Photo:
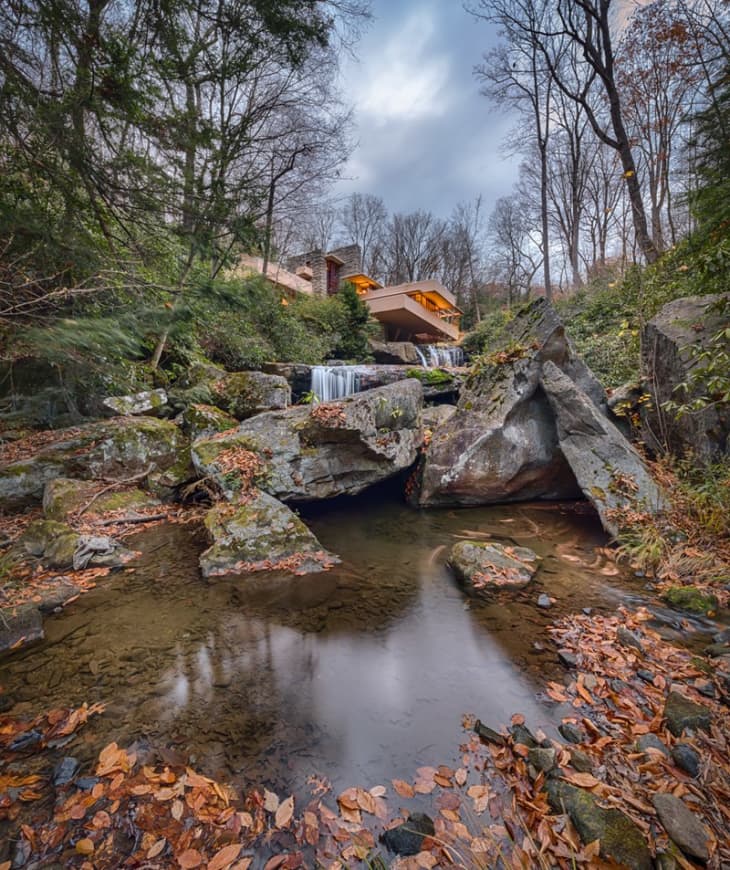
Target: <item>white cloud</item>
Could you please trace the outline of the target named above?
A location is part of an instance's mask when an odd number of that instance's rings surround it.
[[[362,57],[359,63],[352,66],[348,72],[348,88],[356,103],[360,123],[381,126],[395,122],[411,122],[442,115],[445,110],[446,101],[444,95],[450,72],[450,60],[446,54],[437,52],[433,45],[437,27],[432,9],[422,8],[411,14],[371,53]]]

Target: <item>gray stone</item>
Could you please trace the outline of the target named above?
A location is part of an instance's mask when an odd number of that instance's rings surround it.
[[[474,726],[474,731],[481,739],[499,746],[503,746],[507,743],[505,737],[489,727],[485,725],[479,720],[477,720]]]
[[[41,613],[33,603],[1,608],[0,611],[0,653],[13,649],[26,646],[36,641],[43,640],[44,632]]]
[[[595,796],[589,792],[571,785],[559,779],[549,779],[544,787],[551,807],[555,813],[567,812],[585,845],[600,840],[600,856],[607,860],[612,860],[632,870],[652,870],[652,861],[651,854],[643,834],[631,819],[619,810],[614,808],[607,809],[599,805]]]
[[[102,402],[103,406],[115,415],[124,416],[134,416],[146,414],[155,414],[169,402],[165,389],[156,389],[125,396],[113,396],[105,398]]]
[[[564,739],[570,743],[575,744],[583,743],[586,739],[586,734],[584,730],[575,724],[569,722],[565,722],[558,726],[558,731]]]
[[[656,734],[650,733],[639,736],[636,742],[639,751],[646,753],[647,751],[651,749],[659,751],[664,757],[669,758],[670,754],[668,749],[664,743],[658,738]]]
[[[208,578],[226,574],[243,574],[264,571],[283,571],[300,574],[319,572],[338,561],[337,557],[324,551],[314,535],[291,510],[265,492],[255,492],[245,504],[231,505],[223,503],[213,507],[206,517],[205,525],[212,545],[200,556],[200,563],[203,575]]]
[[[547,594],[542,593],[538,596],[537,605],[544,609],[548,609],[552,606],[552,602],[550,598]]]
[[[459,541],[452,547],[448,562],[461,582],[471,590],[486,594],[492,593],[501,589],[518,589],[530,582],[538,570],[540,559],[533,551],[522,547],[506,547],[500,544],[487,542]]]
[[[560,449],[566,458],[584,494],[594,505],[606,530],[613,535],[619,534],[618,515],[627,509],[655,514],[661,512],[665,504],[663,496],[638,454],[621,433],[596,407],[594,403],[555,365],[549,361],[543,365],[541,383],[555,415]]]
[[[58,478],[46,483],[43,496],[43,510],[47,518],[60,521],[66,521],[84,507],[84,516],[88,517],[122,509],[131,513],[137,510],[159,505],[160,501],[150,494],[136,488],[114,489],[95,497],[103,486],[97,482],[62,478]]]
[[[569,750],[570,752],[570,764],[577,772],[592,772],[594,767],[593,761],[590,756],[578,749],[573,748]]]
[[[192,403],[182,412],[181,425],[183,430],[189,438],[193,441],[202,436],[209,436],[238,427],[238,420],[231,415],[212,405]]]
[[[38,450],[28,457],[0,467],[0,509],[12,510],[42,499],[46,482],[58,477],[92,479],[124,480],[147,470],[161,472],[182,481],[193,477],[188,442],[178,427],[169,421],[148,417],[120,417],[67,430],[59,430],[57,441]]]
[[[412,813],[406,821],[396,827],[386,831],[381,836],[381,840],[388,850],[393,853],[405,856],[415,855],[420,852],[425,838],[435,835],[434,823],[430,817],[422,813]]]
[[[510,351],[502,361],[496,357],[477,365],[462,389],[457,412],[435,435],[425,454],[420,470],[420,483],[415,498],[423,506],[450,504],[483,504],[545,498],[570,498],[579,495],[579,487],[559,447],[553,413],[540,386],[540,377],[544,363],[552,360],[571,379],[576,381],[596,402],[598,414],[605,411],[605,392],[574,351],[565,334],[564,325],[550,304],[537,299],[518,313],[512,325]]]
[[[676,691],[671,691],[666,699],[664,713],[668,728],[674,736],[681,737],[685,729],[698,729],[709,730],[712,717],[710,710],[702,705],[696,703],[687,698]]]
[[[709,834],[707,829],[681,799],[669,793],[659,793],[652,796],[652,802],[657,812],[660,821],[672,841],[686,854],[703,862],[709,860]]]
[[[520,744],[532,748],[538,747],[538,741],[529,729],[523,725],[515,725],[510,727],[509,731],[515,744]]]
[[[538,772],[549,773],[556,765],[556,750],[552,748],[534,747],[529,750],[528,755],[528,760]]]
[[[410,342],[382,342],[371,338],[369,341],[369,346],[376,363],[381,364],[394,364],[419,365],[419,358],[414,344]]]
[[[430,430],[432,433],[451,419],[457,411],[457,406],[448,404],[440,404],[424,407],[422,413],[422,423],[425,430]]]
[[[118,542],[107,536],[82,535],[73,530],[69,525],[51,520],[37,520],[30,524],[10,552],[20,560],[30,557],[36,558],[49,568],[80,570],[89,567],[119,567],[126,563],[132,556],[131,552],[124,549]]]
[[[342,495],[353,495],[410,467],[414,462],[422,442],[421,416],[422,392],[419,381],[406,380],[381,388],[361,393],[330,403],[261,414],[243,423],[233,432],[214,438],[200,438],[193,444],[193,460],[201,475],[213,477],[229,500],[235,498],[240,490],[241,478],[235,468],[221,467],[219,456],[240,450],[255,454],[261,464],[256,479],[257,485],[278,499],[294,502],[307,502]]]
[[[58,788],[68,785],[75,777],[79,770],[80,765],[77,759],[72,757],[64,757],[54,768],[52,780],[54,786]]]
[[[644,649],[640,639],[637,635],[624,626],[618,626],[616,634],[617,640],[620,644],[634,648],[643,653]]]
[[[652,406],[645,411],[642,437],[652,449],[662,452],[668,448],[679,455],[690,450],[701,460],[709,460],[721,457],[727,452],[730,429],[730,412],[725,404],[716,403],[700,411],[682,415],[678,420],[674,414],[661,409],[664,402],[677,400],[676,386],[690,380],[692,372],[700,363],[693,349],[700,353],[712,350],[711,340],[723,326],[727,326],[727,307],[723,310],[720,306],[730,298],[730,294],[687,297],[670,302],[644,326],[642,338],[642,374],[653,395]],[[694,393],[686,398],[692,400]]]
[[[730,646],[726,643],[714,643],[704,648],[704,654],[710,657],[715,658],[725,656],[730,654]]]
[[[701,768],[701,761],[699,753],[690,745],[685,743],[678,743],[671,749],[671,756],[677,766],[694,778],[699,776]]]
[[[561,663],[567,668],[572,669],[576,668],[578,664],[578,659],[576,654],[567,649],[558,649],[558,657]]]
[[[291,402],[291,390],[287,381],[282,377],[261,372],[245,372],[225,373],[221,378],[212,382],[211,389],[215,405],[239,420],[244,420],[264,412],[287,408]]]

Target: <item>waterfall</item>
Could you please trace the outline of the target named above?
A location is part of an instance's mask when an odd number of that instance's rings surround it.
[[[426,357],[418,345],[414,345],[415,350],[423,367],[428,367],[428,363]]]
[[[464,352],[461,347],[451,346],[428,345],[423,348],[428,355],[428,364],[432,367],[456,367],[463,366],[465,362]],[[420,357],[424,358],[424,366],[426,358],[421,350],[417,348]]]
[[[317,402],[329,402],[358,392],[360,387],[360,376],[357,366],[313,366],[311,373],[311,390]]]

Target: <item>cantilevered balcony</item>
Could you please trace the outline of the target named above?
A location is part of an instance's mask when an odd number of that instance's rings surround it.
[[[414,339],[425,341],[457,341],[460,333],[459,323],[462,312],[457,306],[453,295],[437,281],[422,281],[374,289],[363,296],[373,316],[383,324],[390,340]]]

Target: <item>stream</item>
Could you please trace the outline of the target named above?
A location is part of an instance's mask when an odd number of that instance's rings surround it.
[[[302,512],[323,546],[340,555],[343,563],[325,574],[296,578],[265,574],[207,584],[200,579],[196,557],[205,545],[202,530],[183,525],[162,525],[127,540],[143,556],[46,622],[46,641],[6,659],[0,666],[0,682],[15,705],[10,712],[27,716],[44,709],[102,701],[107,711],[85,728],[67,750],[90,767],[99,750],[112,740],[188,759],[204,772],[245,786],[263,784],[281,793],[302,790],[310,773],[329,778],[337,789],[411,777],[419,765],[455,762],[462,737],[461,715],[471,712],[496,729],[519,710],[531,725],[553,733],[563,711],[536,699],[545,678],[559,678],[563,672],[544,628],[561,614],[589,607],[612,612],[622,601],[640,601],[644,582],[617,568],[600,553],[607,539],[586,503],[539,504],[415,512],[393,497],[375,491],[368,496],[332,503]],[[450,546],[464,536],[529,546],[544,558],[537,580],[518,595],[507,593],[491,602],[466,597],[445,565]],[[549,610],[538,608],[536,598],[543,591],[557,600]]]

